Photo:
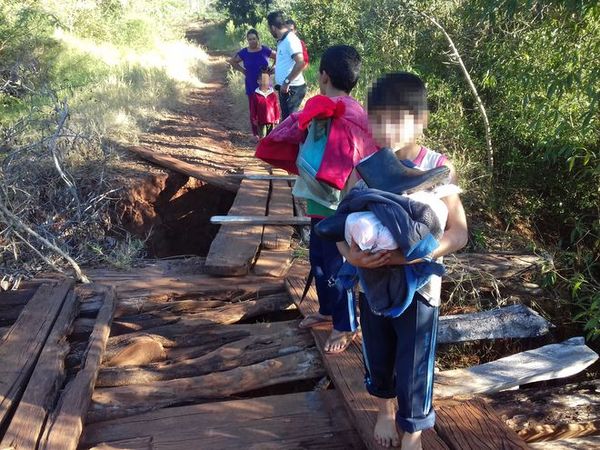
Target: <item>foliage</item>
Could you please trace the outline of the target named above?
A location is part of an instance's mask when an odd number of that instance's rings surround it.
[[[20,2],[0,0],[0,187],[0,202],[42,237],[56,243],[79,262],[90,263],[109,255],[123,253],[113,236],[119,231],[111,216],[111,206],[118,198],[113,166],[116,162],[115,141],[132,142],[167,107],[176,104],[186,90],[195,85],[206,75],[206,53],[184,40],[185,22],[188,12],[186,2],[175,0],[150,1],[142,0],[119,1],[31,0]],[[36,242],[27,242],[24,236],[6,222],[0,228],[1,264],[4,270],[36,271],[50,263],[60,266],[64,264]],[[36,253],[29,245],[36,247],[46,259]],[[129,245],[130,249],[135,253],[139,245]]]

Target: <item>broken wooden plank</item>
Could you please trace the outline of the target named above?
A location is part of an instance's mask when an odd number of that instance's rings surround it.
[[[580,438],[565,439],[553,441],[547,441],[529,444],[529,448],[536,450],[591,450],[600,448],[600,436],[592,436]]]
[[[364,384],[364,374],[361,345],[357,338],[343,353],[332,355],[324,353],[323,346],[329,335],[331,329],[320,329],[314,328],[310,330],[314,337],[328,373],[342,398],[348,414],[358,433],[368,449],[379,450],[383,448],[376,443],[374,436],[374,431],[378,410],[378,403],[366,390]],[[311,286],[305,299],[300,302],[309,268],[308,264],[297,261],[292,267],[286,281],[290,295],[304,316],[318,311],[318,305],[315,287]],[[423,448],[430,450],[448,450],[449,448],[433,429],[423,432]]]
[[[125,439],[116,441],[104,442],[99,443],[89,450],[152,450],[153,448],[152,441],[153,443],[152,436],[143,436],[129,439]]]
[[[214,224],[229,225],[241,225],[245,224],[254,225],[290,225],[309,226],[311,222],[310,217],[288,216],[274,216],[242,215],[232,215],[222,216],[219,215],[211,217],[210,222]]]
[[[191,401],[212,398],[220,398],[282,383],[316,378],[325,375],[317,350],[308,349],[251,365],[194,377],[156,382],[148,384],[96,389],[93,395],[93,404],[88,413],[88,422],[90,423],[138,414],[156,409]]]
[[[281,278],[285,276],[291,266],[293,258],[293,249],[289,248],[281,250],[261,250],[261,251],[253,269],[253,273],[258,276],[264,276]]]
[[[44,345],[30,379],[7,429],[0,443],[0,448],[10,448],[15,450],[32,448],[32,444],[37,442],[44,423],[66,376],[64,368],[64,359],[69,350],[69,344],[67,340],[69,329],[78,311],[78,303],[75,293],[72,289],[67,295],[60,312]]]
[[[0,368],[0,427],[4,426],[13,409],[24,390],[46,340],[61,309],[67,294],[73,287],[73,281],[67,280],[53,285],[45,284],[39,288],[25,307],[17,320],[0,342],[0,360],[3,364]]]
[[[262,335],[251,335],[242,339],[227,343],[220,347],[199,357],[176,361],[171,360],[142,367],[106,367],[101,370],[98,378],[97,387],[104,387],[125,386],[131,384],[142,384],[160,381],[191,377],[228,370],[238,367],[249,365],[306,349],[314,345],[313,341],[308,332],[289,328],[287,329],[278,329],[275,333]]]
[[[491,280],[496,280],[511,279],[523,273],[534,270],[539,270],[546,260],[540,256],[529,254],[493,253],[486,254],[482,253],[462,253],[445,256],[444,261],[447,271],[447,281],[465,279],[479,278]]]
[[[521,389],[501,392],[489,397],[483,397],[510,428],[514,430],[525,440],[529,442],[576,438],[600,433],[600,409],[598,405],[600,389],[600,379],[585,380],[579,383],[541,389],[537,388]]]
[[[343,411],[343,406],[335,390],[319,392],[305,392],[220,402],[207,403],[163,409],[148,413],[88,425],[81,440],[81,448],[88,448],[102,441],[131,439],[151,434],[155,448],[168,448],[172,450],[207,449],[318,449],[358,450],[364,447]]]
[[[129,146],[128,148],[131,152],[135,153],[144,159],[165,168],[190,176],[199,180],[232,192],[236,192],[238,188],[238,184],[233,179],[229,179],[218,173],[202,169],[197,166],[157,151],[139,146]]]
[[[521,304],[516,304],[492,310],[468,314],[441,316],[439,321],[438,336],[438,343],[449,343],[489,339],[500,339],[534,337],[542,336],[548,333],[551,325],[536,312]]]
[[[258,251],[262,237],[262,227],[257,225],[250,226],[246,225],[222,225],[211,245],[205,264],[205,269],[209,274],[224,276],[236,276],[247,275]],[[243,180],[229,213],[233,215],[265,215],[269,191],[269,183],[264,181]]]
[[[114,310],[116,296],[113,289],[107,289],[104,298],[104,303],[98,314],[96,325],[90,337],[84,364],[73,380],[65,387],[54,410],[48,419],[38,449],[43,450],[75,450],[77,447],[91,399],[105,346],[108,339],[111,321]]]
[[[290,216],[294,216],[294,210],[292,192],[287,182],[277,181],[271,181],[271,193],[268,206],[268,217]],[[289,226],[265,226],[263,231],[262,244],[263,249],[276,250],[289,249],[293,232],[293,227]]]
[[[499,359],[495,361],[464,369],[457,369],[445,371],[436,374],[436,387],[435,394],[439,397],[450,397],[455,395],[498,392],[528,383],[566,377],[579,373],[598,359],[598,355],[585,344],[584,337],[575,337],[558,344],[552,344]]]
[[[513,431],[507,427],[504,423],[485,402],[477,399],[465,402],[458,402],[451,404],[441,404],[436,407],[436,422],[435,429],[438,435],[446,442],[451,444],[453,448],[459,449],[488,450],[523,450],[528,449],[527,444]]]

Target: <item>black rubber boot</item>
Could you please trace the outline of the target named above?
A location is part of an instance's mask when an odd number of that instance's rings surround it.
[[[437,185],[447,183],[449,180],[450,170],[447,166],[443,166],[424,171],[414,167],[410,167],[404,162],[398,159],[392,149],[386,148],[382,148],[367,159],[359,163],[356,168],[368,187],[397,194],[410,193],[428,189]]]

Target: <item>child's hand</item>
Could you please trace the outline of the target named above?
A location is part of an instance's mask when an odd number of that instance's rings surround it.
[[[389,264],[391,256],[390,252],[385,251],[373,253],[366,251],[362,251],[354,241],[352,241],[346,256],[349,263],[356,267],[369,268],[377,268]]]

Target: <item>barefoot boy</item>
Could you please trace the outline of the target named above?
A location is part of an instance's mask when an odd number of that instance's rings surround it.
[[[441,277],[433,275],[428,283],[416,292],[410,306],[398,317],[387,317],[374,314],[364,293],[359,296],[360,317],[364,346],[365,380],[368,393],[378,398],[379,412],[374,432],[377,442],[386,447],[401,445],[403,450],[412,449],[421,449],[421,431],[434,426],[435,414],[432,408],[432,394],[436,335],[441,288]],[[368,114],[373,136],[380,146],[394,148],[399,159],[412,161],[418,168],[425,170],[445,165],[451,168],[451,183],[456,183],[456,175],[446,156],[421,146],[415,142],[426,128],[428,116],[425,85],[417,76],[407,73],[392,73],[382,77],[371,88],[368,98]],[[467,227],[465,214],[458,193],[442,198],[448,209],[448,217],[445,230],[437,248],[430,255],[431,259],[436,260],[463,247],[467,241]],[[407,261],[398,250],[374,253],[361,251],[355,243],[338,242],[338,247],[342,255],[355,267],[375,268],[387,265],[413,264],[422,260]]]
[[[315,280],[319,303],[319,313],[307,316],[299,326],[306,328],[333,321],[333,330],[325,345],[325,352],[336,353],[344,351],[354,338],[357,326],[353,293],[333,282],[343,262],[335,242],[325,240],[316,235],[314,228],[319,221],[334,214],[345,188],[352,184],[349,180],[356,164],[377,149],[370,135],[367,115],[358,102],[349,95],[357,83],[361,64],[360,56],[354,48],[346,45],[336,45],[327,49],[321,58],[319,70],[319,82],[321,94],[310,99],[302,111],[291,115],[272,131],[257,147],[256,156],[275,166],[300,175],[294,186],[293,195],[307,199],[307,215],[312,217],[309,256]],[[311,177],[304,163],[309,159],[318,160],[318,166]]]

